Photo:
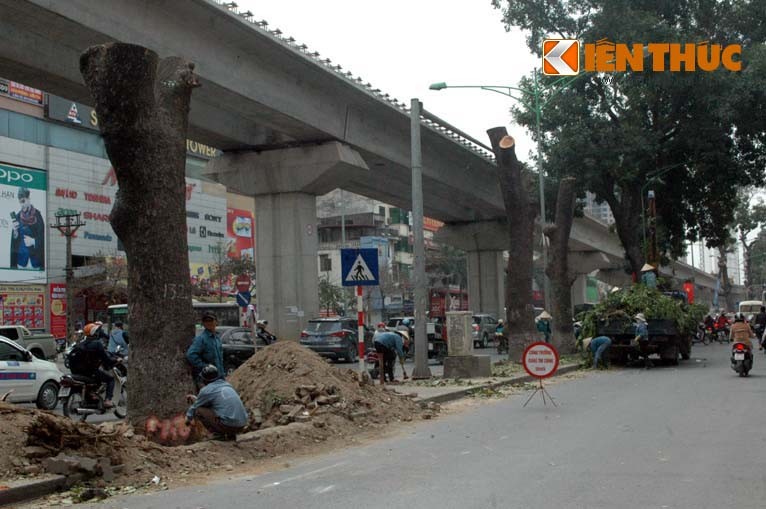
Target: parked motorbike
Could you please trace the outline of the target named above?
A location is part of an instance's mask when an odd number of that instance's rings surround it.
[[[121,356],[119,352],[112,354],[119,359],[118,363],[110,370],[115,379],[114,400],[115,407],[111,408],[104,407],[106,385],[97,380],[85,376],[72,374],[64,375],[60,381],[59,399],[61,403],[64,416],[84,422],[89,415],[103,415],[112,411],[117,418],[124,419],[127,414],[127,370],[126,366],[127,356]]]
[[[373,349],[368,349],[365,354],[365,368],[368,372],[372,380],[378,380],[380,375],[379,366],[379,360],[378,353]]]
[[[752,368],[753,362],[753,357],[751,348],[747,344],[739,342],[735,342],[732,346],[731,365],[732,369],[739,374],[740,377],[746,377]]]

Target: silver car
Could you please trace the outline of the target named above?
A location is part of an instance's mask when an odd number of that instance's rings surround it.
[[[498,323],[497,319],[491,315],[487,314],[478,314],[473,315],[472,336],[475,348],[487,348],[494,340],[494,336]]]

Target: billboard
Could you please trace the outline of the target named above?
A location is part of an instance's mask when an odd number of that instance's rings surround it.
[[[46,280],[46,235],[48,228],[45,220],[46,214],[47,175],[44,171],[0,163],[0,280],[8,282]]]
[[[254,216],[253,212],[241,209],[227,208],[227,236],[232,242],[229,252],[229,257],[237,259],[244,257],[254,260]]]
[[[0,304],[2,320],[2,324],[23,325],[30,329],[45,329],[45,307],[46,287],[42,285],[8,285],[2,284],[0,288]]]
[[[57,338],[67,338],[66,307],[66,284],[62,283],[52,283],[49,285],[50,293],[50,333]]]

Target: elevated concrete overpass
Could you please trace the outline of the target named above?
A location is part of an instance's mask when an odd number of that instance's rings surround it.
[[[93,103],[78,71],[79,56],[88,46],[113,41],[141,44],[163,56],[178,55],[194,62],[202,85],[192,96],[189,137],[224,150],[224,155],[210,163],[209,174],[231,188],[256,196],[258,278],[260,311],[281,335],[294,336],[318,309],[317,281],[315,196],[339,187],[410,210],[410,124],[408,108],[284,34],[236,13],[211,0],[101,0],[0,0],[0,75],[88,104]],[[422,121],[424,208],[426,215],[456,226],[455,243],[462,244],[458,233],[468,225],[482,229],[503,220],[504,210],[492,158],[486,147],[431,115]],[[482,310],[496,313],[502,310],[502,290],[498,291],[497,259],[502,255],[491,235],[476,235],[468,249],[474,279],[473,294],[488,296],[479,300]],[[581,253],[574,258],[583,268],[613,268],[623,251],[595,243],[593,237],[573,235],[572,248]]]

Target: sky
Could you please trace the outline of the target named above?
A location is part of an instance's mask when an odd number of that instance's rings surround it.
[[[366,0],[238,0],[239,9],[253,12],[255,20],[267,20],[270,31],[279,28],[285,37],[290,36],[338,65],[395,98],[408,104],[413,97],[419,98],[426,109],[489,146],[486,129],[504,125],[517,141],[517,157],[526,161],[534,147],[530,137],[520,126],[513,125],[509,110],[514,102],[505,96],[477,89],[450,89],[432,92],[428,87],[431,83],[444,81],[449,85],[517,85],[521,77],[530,73],[540,62],[526,47],[524,36],[520,31],[506,32],[499,11],[492,8],[490,0],[389,0],[385,2]]]

